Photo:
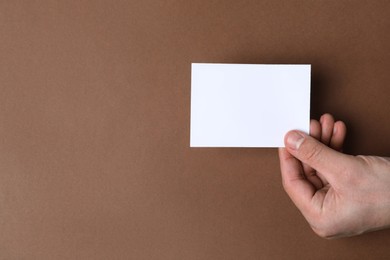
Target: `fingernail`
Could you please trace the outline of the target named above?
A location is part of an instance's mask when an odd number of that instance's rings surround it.
[[[302,143],[304,139],[304,136],[294,131],[288,134],[286,141],[287,146],[291,149],[298,150],[296,149],[300,149],[299,148]]]
[[[337,128],[335,124],[333,130],[333,135],[336,134]]]

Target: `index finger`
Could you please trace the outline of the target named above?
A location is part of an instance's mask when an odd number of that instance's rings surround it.
[[[293,202],[304,215],[308,214],[312,210],[312,206],[311,201],[316,192],[316,188],[306,179],[301,162],[293,156],[284,148],[279,148],[279,154],[280,166],[282,178],[283,186],[285,190]]]

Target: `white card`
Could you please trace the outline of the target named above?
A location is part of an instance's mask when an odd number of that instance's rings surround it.
[[[191,94],[191,112],[190,147],[284,147],[284,137],[287,132],[295,129],[309,133],[310,115],[310,81],[311,65],[273,65],[192,63]]]

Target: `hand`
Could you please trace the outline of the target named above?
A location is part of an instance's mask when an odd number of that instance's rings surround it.
[[[346,126],[342,121],[335,122],[331,115],[326,114],[321,117],[320,122],[312,120],[310,126],[310,136],[298,131],[291,131],[285,135],[285,148],[279,148],[279,154],[280,164],[284,189],[306,219],[315,233],[324,238],[332,238],[357,235],[366,232],[390,227],[390,158],[371,156],[352,156],[341,153],[342,148],[346,133]]]

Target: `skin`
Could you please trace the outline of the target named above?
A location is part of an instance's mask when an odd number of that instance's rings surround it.
[[[371,231],[390,227],[390,158],[374,156],[354,156],[341,153],[346,134],[346,125],[341,121],[335,121],[332,115],[324,114],[319,121],[311,120],[310,127],[310,136],[298,131],[289,131],[285,137],[285,148],[279,148],[279,155],[283,186],[289,196],[308,222],[315,233],[324,238],[336,238],[356,235]]]

